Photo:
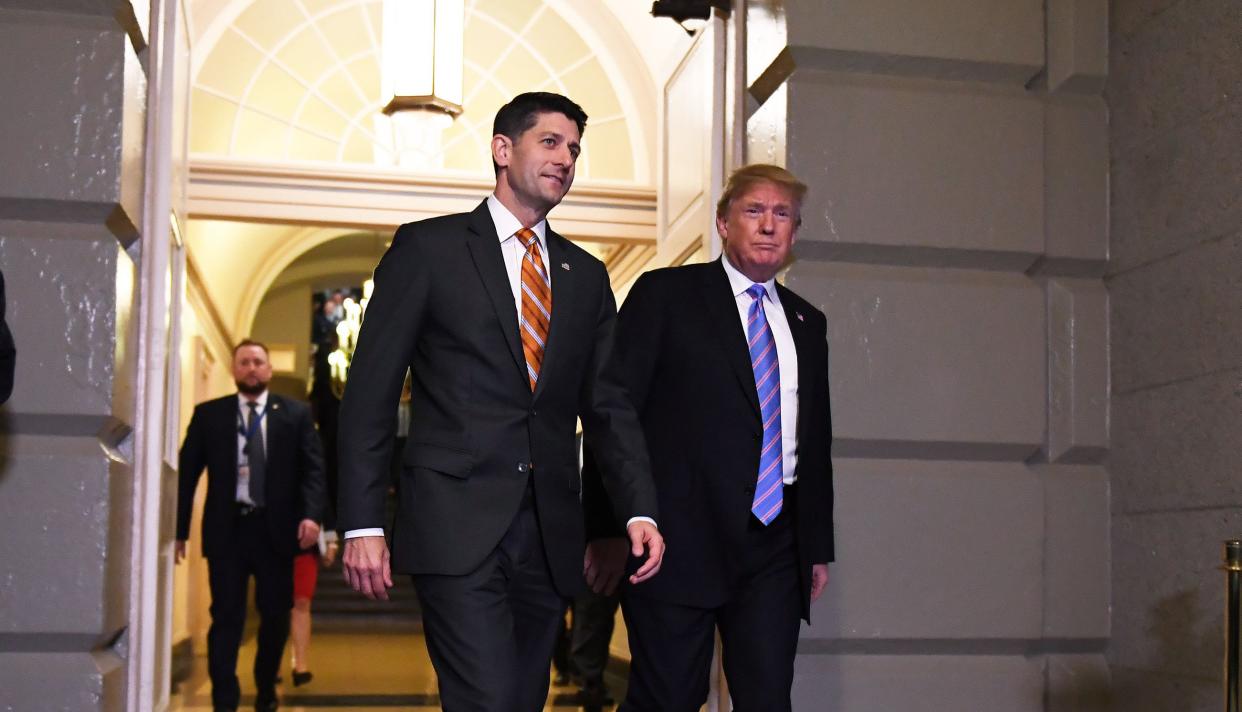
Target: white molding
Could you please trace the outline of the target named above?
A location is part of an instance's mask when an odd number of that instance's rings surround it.
[[[471,210],[494,189],[493,180],[467,177],[419,176],[388,169],[360,167],[343,169],[339,164],[282,164],[196,156],[191,158],[188,209],[192,218],[388,231],[409,221]],[[624,184],[582,181],[577,184],[549,218],[557,231],[573,239],[587,242],[654,244],[656,235],[656,195],[653,189]]]
[[[137,371],[135,389],[137,408],[134,420],[135,441],[130,526],[130,572],[126,710],[163,710],[169,702],[171,644],[172,532],[162,525],[168,515],[176,483],[164,476],[166,423],[166,371],[176,354],[169,352],[167,321],[170,317],[168,272],[181,264],[171,262],[170,223],[173,175],[171,141],[174,131],[178,0],[155,0],[151,5],[144,173],[145,190],[140,256]]]
[[[287,236],[286,245],[290,248],[273,252],[267,259],[257,264],[251,272],[251,282],[256,288],[246,290],[234,316],[234,327],[238,333],[250,333],[255,319],[264,297],[284,272],[293,262],[312,249],[342,236],[339,230],[327,228],[306,228]]]
[[[335,164],[256,162],[199,155],[191,158],[188,209],[191,218],[283,224],[305,228],[289,243],[298,249],[278,250],[253,270],[251,285],[228,326],[243,332],[249,328],[264,293],[291,262],[309,249],[340,236],[342,230],[372,230],[388,234],[401,223],[471,210],[494,188],[494,180],[473,177],[416,175],[395,169],[365,166],[345,167]],[[654,247],[656,243],[656,194],[653,189],[618,183],[580,180],[548,219],[557,232],[577,241]]]

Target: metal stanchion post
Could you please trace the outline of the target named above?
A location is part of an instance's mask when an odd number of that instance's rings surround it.
[[[1239,636],[1240,592],[1242,588],[1242,541],[1231,540],[1224,543],[1224,568],[1227,579],[1227,590],[1225,620],[1226,627],[1225,638],[1225,712],[1241,712],[1239,705]]]

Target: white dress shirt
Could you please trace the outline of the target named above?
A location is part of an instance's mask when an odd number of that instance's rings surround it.
[[[527,247],[516,235],[517,231],[523,227],[520,221],[493,195],[489,195],[486,202],[499,238],[508,277],[513,295],[517,314],[521,314],[521,266]],[[546,235],[547,225],[546,220],[542,220],[530,228],[536,234],[541,257],[547,270],[548,259]]]
[[[764,312],[775,341],[779,366],[782,446],[782,471],[784,484],[796,483],[798,396],[798,368],[797,353],[788,321],[775,287],[775,279],[762,283],[768,295],[764,299]],[[749,311],[754,300],[746,291],[755,283],[736,269],[725,255],[721,260],[734,294],[743,333],[746,334]]]
[[[527,247],[515,234],[524,226],[493,194],[488,196],[486,204],[498,236],[514,300],[516,313],[521,315],[521,266]],[[546,234],[547,226],[546,220],[541,220],[530,228],[536,235],[544,265],[549,272]],[[384,536],[383,528],[368,528],[347,531],[343,537],[347,539],[364,536]],[[627,526],[637,521],[644,521],[655,524],[653,518],[642,516],[629,519]],[[553,309],[555,309],[555,295],[553,295]]]
[[[246,420],[249,416],[249,402],[256,402],[255,417],[260,417],[266,411],[269,391],[265,390],[256,397],[238,392],[238,410],[237,461],[240,467],[244,465],[248,467],[248,457],[245,450],[246,446],[246,437],[240,432],[245,428]],[[249,479],[243,480],[239,476],[235,497],[238,502],[250,505],[254,505],[249,492]],[[266,442],[267,420],[264,416],[260,422],[259,435],[264,447],[264,453],[267,453]]]

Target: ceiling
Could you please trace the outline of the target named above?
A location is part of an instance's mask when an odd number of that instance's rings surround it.
[[[379,90],[383,0],[200,0],[190,3],[194,64],[190,149],[193,154],[288,162],[392,164],[393,131],[380,110],[390,99]],[[446,175],[490,175],[492,168],[487,148],[494,112],[513,95],[530,90],[551,90],[574,98],[590,116],[578,178],[651,186],[655,147],[656,58],[687,41],[674,23],[634,12],[643,2],[590,0],[466,0],[464,36],[464,113],[445,131],[438,158]],[[657,38],[665,38],[664,53],[648,45]]]

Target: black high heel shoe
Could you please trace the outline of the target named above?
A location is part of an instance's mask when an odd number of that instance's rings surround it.
[[[292,681],[294,686],[297,687],[309,683],[313,677],[313,673],[309,671],[304,672],[294,671],[292,673]]]

